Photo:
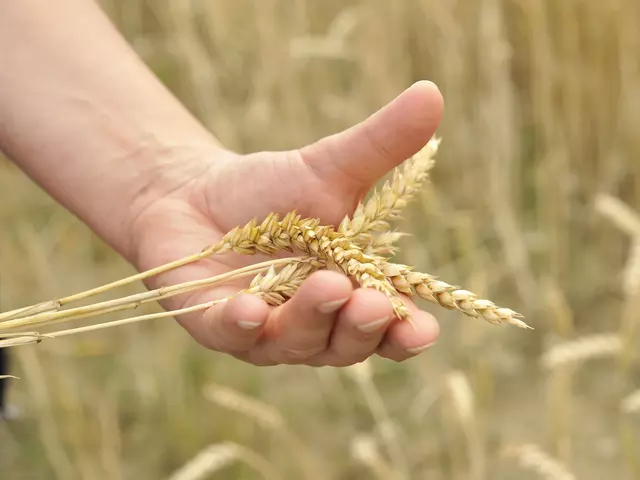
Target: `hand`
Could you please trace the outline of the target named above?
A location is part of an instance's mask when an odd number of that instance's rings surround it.
[[[175,163],[163,172],[152,190],[163,193],[147,203],[132,224],[131,256],[138,269],[145,270],[197,252],[220,239],[223,234],[255,217],[262,218],[272,211],[283,214],[294,209],[304,216],[320,218],[324,224],[337,225],[346,214],[352,214],[359,201],[381,177],[422,148],[434,133],[442,114],[442,98],[436,87],[428,82],[418,82],[377,113],[356,126],[298,150],[283,152],[262,152],[244,156],[218,149],[209,155],[200,155],[186,163]],[[347,277],[337,272],[322,270],[310,275],[292,299],[280,307],[271,307],[255,296],[243,295],[205,311],[179,317],[178,321],[203,346],[257,365],[294,364],[344,366],[360,362],[375,354],[400,362],[417,354],[436,341],[439,330],[436,320],[407,299],[415,327],[394,317],[390,303],[384,294],[370,289],[354,288]],[[212,276],[266,259],[260,256],[242,256],[233,254],[212,257],[151,279],[149,285],[154,288]],[[235,294],[243,285],[226,285],[171,300],[165,305],[172,310]]]

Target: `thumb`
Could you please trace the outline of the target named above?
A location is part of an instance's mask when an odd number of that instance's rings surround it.
[[[332,135],[304,148],[300,152],[303,159],[322,179],[345,182],[368,188],[396,166],[419,151],[433,135],[442,117],[443,99],[436,85],[427,81],[419,81],[408,88],[387,105],[360,123],[342,132]]]

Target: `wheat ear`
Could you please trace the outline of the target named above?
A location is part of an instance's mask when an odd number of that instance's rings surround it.
[[[386,263],[383,267],[383,271],[390,279],[394,287],[400,292],[412,296],[417,295],[422,298],[450,310],[455,309],[472,318],[481,318],[492,324],[508,324],[527,329],[534,329],[521,320],[522,315],[510,309],[499,307],[489,300],[480,299],[473,293],[442,281],[431,275],[413,271],[411,267],[402,264]]]
[[[439,138],[432,138],[420,151],[394,170],[391,182],[386,181],[380,191],[375,190],[369,200],[365,203],[359,203],[352,217],[346,216],[338,227],[338,231],[353,241],[357,245],[368,248],[371,253],[392,253],[396,250],[391,246],[405,234],[398,232],[389,232],[390,226],[388,221],[398,218],[401,212],[413,198],[427,179],[435,163],[435,158],[440,142]]]

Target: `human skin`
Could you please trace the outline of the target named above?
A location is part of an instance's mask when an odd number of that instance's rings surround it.
[[[302,216],[319,217],[324,224],[337,225],[380,178],[427,143],[442,117],[443,100],[435,84],[425,81],[416,82],[387,105],[353,127],[294,150],[240,155],[224,147],[159,81],[123,39],[96,3],[90,0],[25,0],[0,2],[0,149],[58,202],[73,213],[140,271],[201,251],[233,227],[275,211],[284,214],[295,208]],[[399,362],[417,355],[435,342],[440,331],[436,319],[405,298],[413,316],[412,324],[397,320],[384,293],[355,287],[345,275],[324,269],[310,276],[290,301],[276,308],[253,296],[243,294],[203,312],[181,316],[176,319],[201,345],[256,365],[290,364],[347,366],[376,354]],[[209,258],[148,280],[147,285],[153,288],[212,276],[265,259],[259,256],[224,256]],[[177,309],[236,293],[240,285],[228,285],[167,300],[164,308]]]

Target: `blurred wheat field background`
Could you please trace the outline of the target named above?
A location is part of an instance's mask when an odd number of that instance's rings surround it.
[[[170,319],[11,349],[17,381],[11,381],[11,402],[21,409],[20,419],[0,423],[0,479],[319,479],[633,479],[640,478],[640,397],[640,369],[637,328],[640,323],[640,38],[638,1],[430,0],[296,0],[104,0],[103,5],[120,30],[159,77],[226,146],[243,152],[297,147],[357,123],[420,78],[434,81],[444,94],[445,116],[437,134],[443,139],[431,185],[407,213],[401,227],[413,235],[403,240],[401,260],[523,313],[536,331],[501,328],[427,306],[441,321],[441,339],[430,351],[401,365],[379,359],[348,369],[288,367],[256,368],[202,349]],[[0,163],[0,310],[5,310],[89,288],[130,274],[130,267],[7,161]]]

